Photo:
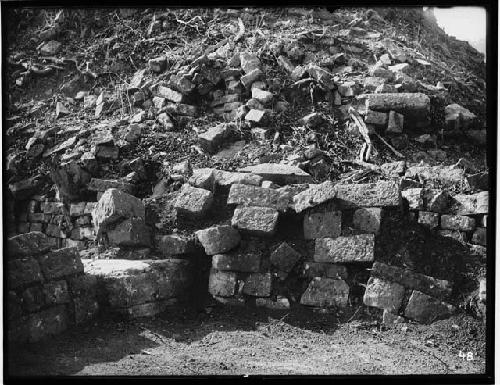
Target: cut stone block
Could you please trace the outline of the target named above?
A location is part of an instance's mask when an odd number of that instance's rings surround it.
[[[157,91],[159,97],[162,97],[166,99],[175,103],[181,103],[185,101],[185,98],[183,94],[172,89],[167,87],[161,86],[159,86]]]
[[[286,242],[282,242],[270,255],[270,263],[274,266],[280,271],[285,273],[289,273],[300,259],[301,255]]]
[[[474,218],[471,218],[467,216],[451,215],[441,215],[441,228],[444,229],[456,230],[465,231],[471,231],[475,229],[476,225]]]
[[[337,194],[335,200],[340,209],[345,209],[361,207],[394,207],[399,206],[401,197],[399,186],[399,184],[393,181],[380,181],[376,183],[366,184],[337,184],[336,187]]]
[[[383,112],[380,112],[369,110],[366,115],[365,118],[365,123],[368,124],[372,124],[378,126],[385,127],[387,124],[388,118],[388,114]]]
[[[40,266],[37,260],[31,257],[25,258],[19,258],[14,260],[8,261],[8,285],[10,289],[14,289],[43,281],[43,277]]]
[[[353,223],[354,227],[360,230],[370,233],[374,234],[378,234],[380,230],[381,220],[382,222],[383,208],[360,208],[355,211],[353,217]]]
[[[411,270],[389,265],[379,262],[375,262],[372,267],[372,275],[378,277],[394,282],[398,283],[410,289],[417,290],[441,299],[450,295],[452,290],[452,284],[446,280],[441,280],[422,274],[411,271]]]
[[[409,205],[409,209],[416,210],[423,210],[425,209],[424,204],[423,193],[423,189],[421,188],[410,188],[401,192],[403,198],[407,201]]]
[[[343,265],[327,263],[309,262],[305,262],[303,269],[303,275],[310,278],[317,277],[325,277],[345,280],[348,276],[347,268]]]
[[[293,166],[275,163],[262,163],[254,166],[247,166],[238,170],[242,172],[248,172],[259,175],[265,180],[269,180],[279,185],[283,185],[297,183],[308,183],[312,181],[312,176],[295,166]]]
[[[66,238],[67,236],[65,232],[61,229],[59,225],[52,224],[48,223],[50,224],[47,224],[46,229],[45,231],[48,236],[56,238]]]
[[[260,262],[261,258],[259,254],[255,253],[243,253],[233,252],[230,254],[217,254],[212,257],[212,267],[217,270],[226,271],[253,272],[258,272],[260,267]]]
[[[272,281],[271,273],[267,272],[268,273],[252,273],[244,280],[243,291],[244,294],[256,297],[269,297],[271,293],[271,289]]]
[[[156,250],[164,257],[170,257],[176,255],[188,254],[194,250],[194,243],[193,239],[185,237],[175,234],[169,235],[156,235],[155,240]]]
[[[213,191],[214,187],[215,179],[215,169],[209,168],[203,168],[199,169],[194,169],[191,177],[189,178],[188,183],[192,185],[193,187],[202,188],[206,190]]]
[[[151,246],[151,233],[149,228],[145,223],[143,219],[131,218],[132,219],[127,219],[121,222],[112,229],[107,232],[108,241],[111,245],[118,246],[126,246],[130,247],[147,246]]]
[[[232,172],[220,170],[215,170],[214,175],[215,183],[220,186],[224,187],[228,187],[234,184],[244,184],[249,185],[260,186],[262,182],[263,178],[260,176],[252,173],[240,172]]]
[[[240,78],[241,83],[248,89],[254,82],[261,79],[264,75],[264,73],[258,68],[256,68]]]
[[[192,187],[188,184],[184,184],[181,189],[174,204],[174,207],[179,215],[186,216],[201,217],[207,214],[211,207],[213,202],[213,193],[204,189]]]
[[[326,202],[335,198],[337,193],[336,188],[334,183],[330,181],[326,181],[316,185],[312,185],[306,190],[299,193],[293,197],[294,210],[298,213],[302,212],[306,209]]]
[[[370,277],[366,287],[366,290],[363,298],[363,302],[365,305],[389,310],[394,313],[397,313],[402,303],[405,291],[404,287],[397,283],[385,281],[375,277]]]
[[[199,135],[198,136],[198,141],[201,147],[206,151],[210,153],[215,153],[219,147],[223,144],[223,142],[231,138],[235,133],[235,128],[232,124],[222,123],[212,127],[211,127],[205,132]]]
[[[17,258],[30,257],[43,253],[50,250],[51,246],[50,242],[48,238],[44,233],[40,232],[31,232],[22,234],[9,238],[7,242],[7,247],[8,255],[9,259]]]
[[[223,226],[216,226],[201,230],[196,231],[195,234],[197,238],[204,248],[206,255],[212,255],[224,253],[236,247],[240,243],[241,237],[237,230],[230,226],[225,225]]]
[[[230,189],[227,204],[231,205],[232,204],[248,206],[256,206],[273,208],[282,212],[288,208],[289,199],[287,195],[277,189],[265,188],[242,184],[233,184]]]
[[[234,272],[220,271],[211,268],[209,278],[209,290],[210,294],[214,296],[225,297],[230,297],[234,295],[236,291],[237,279],[237,273]]]
[[[345,281],[338,279],[315,277],[311,281],[308,287],[301,297],[300,302],[302,305],[319,307],[344,307],[348,305],[349,287]]]
[[[398,113],[394,111],[390,111],[389,113],[387,129],[386,128],[386,133],[395,134],[402,134],[403,132],[404,119],[404,115]]]
[[[306,214],[303,221],[304,235],[304,239],[329,238],[335,238],[341,235],[341,211],[332,211],[330,212],[322,212]]]
[[[452,214],[463,215],[488,214],[488,195],[489,195],[487,191],[483,191],[475,194],[468,195],[462,194],[453,195],[450,211]]]
[[[486,228],[477,228],[474,232],[472,236],[472,243],[478,244],[483,246],[487,246],[487,233]]]
[[[77,203],[72,203],[70,206],[70,216],[76,216],[76,217],[84,215],[85,205],[86,207],[86,202],[81,202]]]
[[[244,52],[239,55],[240,61],[240,65],[242,69],[245,73],[248,73],[260,67],[260,63],[261,64],[259,59],[255,54],[249,53]]]
[[[340,263],[361,263],[372,262],[374,258],[374,234],[361,234],[359,235],[349,236],[347,237],[343,236],[335,238],[320,238],[315,240],[315,246],[314,261],[317,262]]]
[[[454,184],[463,183],[465,176],[465,171],[461,168],[454,168],[454,166],[414,166],[407,169],[405,175],[406,178],[414,179],[422,181],[422,180],[439,181],[446,184]]]
[[[437,213],[432,212],[420,211],[418,215],[418,223],[419,223],[431,229],[433,229],[439,227],[439,221],[440,215]]]
[[[274,235],[276,228],[279,214],[277,210],[265,207],[255,207],[237,207],[234,212],[231,222],[232,226],[244,232],[258,236],[270,236]]]
[[[421,323],[428,324],[440,319],[449,317],[456,309],[451,305],[429,296],[416,290],[414,290],[411,295],[404,313],[405,317],[415,320]]]
[[[53,280],[77,274],[83,273],[83,265],[78,252],[77,248],[62,248],[51,252],[37,258],[44,276],[48,280]]]

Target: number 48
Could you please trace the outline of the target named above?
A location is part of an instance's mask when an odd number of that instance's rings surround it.
[[[466,352],[468,353],[462,352],[460,349],[459,353],[459,357],[465,360],[466,359],[468,361],[472,361],[474,359],[473,356],[473,352]]]

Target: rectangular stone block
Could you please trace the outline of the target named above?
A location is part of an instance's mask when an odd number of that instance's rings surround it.
[[[348,305],[349,287],[346,282],[340,279],[336,279],[319,277],[315,277],[311,281],[308,287],[301,297],[300,302],[302,305],[319,307],[344,307]]]
[[[272,280],[271,273],[267,272],[268,273],[251,273],[244,281],[243,289],[243,293],[251,296],[258,297],[269,297],[271,294],[271,290]]]
[[[300,259],[301,255],[293,248],[286,242],[282,242],[270,255],[270,263],[274,266],[280,271],[284,273],[289,273]],[[280,275],[285,278],[287,274]]]
[[[297,183],[308,183],[312,182],[312,176],[296,166],[294,166],[276,163],[262,163],[257,165],[244,167],[237,171],[248,172],[262,176],[265,180],[269,180],[279,185],[283,185]]]
[[[79,250],[81,250],[85,248],[86,246],[86,241],[72,240],[74,239],[65,238],[62,247],[68,248],[66,247],[75,247]]]
[[[394,313],[398,312],[404,298],[405,288],[400,284],[383,280],[375,277],[370,277],[369,281],[368,281],[363,299],[363,303],[368,306],[370,306],[388,310]]]
[[[194,239],[176,234],[171,234],[169,235],[156,235],[155,240],[156,250],[164,257],[170,257],[176,255],[188,254],[194,251]]]
[[[462,194],[458,194],[452,197],[451,201],[450,214],[461,215],[488,214],[488,191],[484,191],[479,193],[468,195]]]
[[[74,217],[78,217],[79,216],[84,215],[84,213],[87,202],[80,202],[76,203],[72,203],[70,206],[70,216]]]
[[[259,254],[255,253],[240,253],[235,251],[230,254],[217,254],[212,257],[212,267],[217,270],[226,271],[253,272],[258,272],[260,267],[260,262],[261,258]]]
[[[236,204],[234,205],[254,206],[267,207],[275,209],[282,212],[288,208],[289,199],[287,195],[278,190],[270,188],[265,188],[242,184],[233,184],[230,189],[227,204],[229,205]]]
[[[394,282],[398,283],[410,289],[417,290],[438,298],[444,298],[450,295],[452,290],[452,283],[446,280],[441,280],[422,274],[411,271],[411,270],[389,265],[379,262],[374,262],[372,269],[372,275],[378,277]]]
[[[336,189],[337,193],[335,199],[335,203],[338,204],[339,209],[347,209],[361,207],[395,207],[400,205],[401,197],[399,186],[399,184],[393,181],[380,181],[376,183],[364,184],[337,184]]]
[[[67,238],[67,237],[66,233],[62,230],[60,226],[55,224],[49,223],[48,223],[45,231],[48,236],[56,238]]]
[[[39,262],[34,258],[27,257],[29,258],[23,258],[12,260],[8,262],[8,285],[10,289],[15,289],[19,287],[25,286],[43,281],[43,277]]]
[[[230,297],[234,295],[236,291],[237,279],[237,273],[235,272],[219,271],[211,268],[209,278],[209,291],[211,295],[221,297]]]
[[[205,229],[196,231],[195,234],[198,240],[202,245],[207,255],[212,255],[224,253],[236,247],[240,243],[241,237],[237,230],[230,226],[225,225],[223,226],[215,226]]]
[[[306,209],[313,207],[331,200],[335,198],[337,194],[336,185],[330,181],[326,181],[322,183],[315,185],[310,185],[308,189],[301,191],[297,193],[293,196],[293,203],[294,209],[298,214]]]
[[[41,209],[43,213],[48,214],[64,214],[65,208],[64,209],[64,204],[60,202],[42,202],[41,205]]]
[[[335,238],[341,235],[341,226],[342,222],[341,215],[341,211],[332,211],[328,212],[324,212],[310,213],[305,215],[303,221],[304,237],[305,239],[328,238]]]
[[[231,124],[226,123],[222,123],[215,126],[211,127],[205,132],[198,135],[198,142],[201,147],[206,151],[210,153],[215,153],[218,148],[223,144],[223,142],[229,139],[233,136],[235,136],[235,126]]]
[[[174,207],[179,215],[184,216],[201,217],[207,214],[211,207],[214,199],[211,191],[200,188],[193,187],[188,184],[184,184],[181,188],[174,204]]]
[[[486,228],[477,228],[474,232],[472,236],[472,243],[478,244],[483,246],[487,246],[487,233]]]
[[[231,225],[243,232],[257,236],[271,236],[275,234],[279,214],[277,210],[271,208],[261,207],[237,207],[234,212],[231,222]]]
[[[304,263],[302,274],[307,277],[311,278],[316,277],[323,277],[347,280],[348,274],[347,269],[344,265],[328,263],[324,263],[312,262],[309,261]]]
[[[260,186],[263,179],[260,175],[252,174],[254,173],[238,172],[233,172],[221,170],[215,170],[214,175],[215,183],[220,186],[224,187],[228,187],[234,184],[242,184]]]
[[[257,307],[262,307],[273,310],[285,310],[290,309],[290,305],[289,301],[286,297],[278,296],[275,302],[272,299],[268,298],[256,298],[256,302],[255,303]]]
[[[38,257],[38,261],[40,265],[42,273],[47,280],[53,280],[82,273],[84,269],[77,248],[62,248],[50,252],[45,255]]]
[[[428,324],[440,319],[449,317],[455,310],[453,306],[418,291],[414,290],[411,295],[404,312],[405,317],[415,320],[421,323]]]
[[[418,214],[418,223],[419,223],[431,229],[433,229],[439,227],[439,221],[440,215],[437,213],[424,211],[420,211]]]
[[[340,263],[361,263],[372,262],[374,258],[374,234],[359,234],[361,235],[347,236],[349,237],[342,236],[335,238],[324,238],[316,239],[315,245],[314,262]]]
[[[471,231],[475,229],[476,225],[474,219],[467,216],[451,215],[441,215],[441,228],[444,229],[454,230],[467,231]]]
[[[370,233],[375,234],[379,233],[382,220],[383,210],[384,209],[375,207],[373,208],[362,208],[358,209],[354,212],[353,219],[353,223],[354,227],[360,230]]]

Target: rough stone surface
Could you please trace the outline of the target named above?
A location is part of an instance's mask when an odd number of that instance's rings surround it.
[[[233,272],[223,271],[219,271],[211,268],[209,278],[209,293],[214,296],[225,297],[230,297],[234,295],[236,290],[237,280],[237,273]]]
[[[199,169],[194,169],[192,174],[188,181],[193,187],[202,188],[206,190],[213,191],[214,187],[215,179],[214,174],[215,176],[215,169],[209,168],[203,168]]]
[[[244,280],[243,289],[244,294],[256,297],[269,297],[271,293],[271,289],[272,281],[271,273],[267,272],[268,273],[252,273]]]
[[[35,231],[23,234],[22,234],[9,238],[7,243],[8,257],[12,259],[12,258],[16,258],[31,257],[45,252],[50,250],[51,246],[48,237],[44,233]]]
[[[149,228],[145,223],[143,219],[131,218],[123,221],[118,224],[112,229],[107,232],[108,241],[111,245],[120,246],[136,247],[141,246],[151,246],[151,233]]]
[[[421,188],[410,188],[401,192],[403,198],[408,202],[409,206],[410,209],[415,210],[424,210],[425,205],[424,207],[423,189]]]
[[[465,174],[463,168],[453,168],[453,166],[413,166],[408,168],[405,174],[406,178],[421,180],[438,181],[442,183],[449,184],[455,184],[460,183],[464,180]]]
[[[109,180],[94,178],[92,178],[88,186],[88,190],[93,191],[103,192],[109,189],[117,189],[129,194],[133,194],[136,187],[132,184],[117,180]]]
[[[174,204],[174,207],[177,211],[179,215],[186,216],[201,217],[207,214],[211,207],[213,202],[213,195],[210,191],[200,188],[193,187],[188,184],[184,184],[181,189]]]
[[[374,261],[374,234],[362,234],[347,237],[343,236],[335,238],[324,238],[316,239],[315,246],[314,261],[318,262],[339,263],[350,263],[357,262],[362,263]]]
[[[388,118],[388,114],[383,112],[380,112],[369,110],[366,115],[365,118],[365,123],[369,124],[373,124],[373,125],[385,127],[387,124]]]
[[[388,326],[392,326],[395,324],[405,323],[406,321],[404,318],[398,315],[393,313],[386,309],[383,312],[382,320],[383,324],[387,325]]]
[[[163,257],[170,257],[176,255],[188,254],[194,250],[194,244],[193,239],[185,237],[180,235],[174,234],[168,235],[156,235],[155,240],[156,249]]]
[[[250,172],[259,175],[265,180],[269,180],[279,185],[283,185],[297,183],[307,183],[312,182],[312,178],[309,174],[297,167],[293,166],[275,163],[263,163],[253,166],[247,166],[238,170],[242,172]]]
[[[234,212],[231,222],[232,226],[244,232],[258,236],[272,236],[275,232],[279,214],[277,210],[265,207],[253,207],[237,207]]]
[[[30,316],[27,321],[27,325],[28,341],[32,343],[39,341],[43,338],[52,335],[58,334],[66,330],[69,324],[68,314],[65,305],[58,305],[60,306],[53,307],[31,315]]]
[[[479,193],[469,195],[463,194],[458,194],[453,196],[451,205],[450,209],[450,213],[457,215],[467,215],[484,214],[488,214],[488,191],[479,192]]]
[[[224,253],[234,248],[240,243],[241,237],[237,230],[230,226],[225,225],[223,226],[216,226],[201,230],[196,231],[195,234],[197,238],[204,248],[206,255],[212,255]]]
[[[339,207],[339,208],[344,209],[360,207],[392,207],[399,206],[400,202],[400,191],[398,183],[391,181],[380,181],[376,183],[366,184],[337,184],[336,187],[337,194],[335,200]]]
[[[10,289],[14,289],[20,287],[25,286],[43,281],[43,277],[40,266],[38,262],[35,258],[31,257],[24,258],[16,259],[8,262],[8,285]]]
[[[439,213],[445,213],[448,207],[449,203],[449,197],[448,193],[444,190],[432,189],[423,189],[423,195],[427,211]]]
[[[253,272],[259,272],[261,258],[259,254],[255,253],[245,253],[233,252],[229,254],[217,254],[212,257],[212,267],[217,270],[226,271]]]
[[[418,291],[414,290],[411,295],[404,312],[405,317],[412,319],[425,324],[429,324],[439,319],[445,318],[451,315],[455,310],[453,306]]]
[[[353,217],[353,223],[354,227],[360,230],[370,233],[374,234],[378,234],[380,230],[381,220],[382,222],[383,208],[360,208],[355,211]]]
[[[401,285],[397,283],[385,281],[375,277],[370,277],[369,281],[368,281],[363,299],[363,303],[368,306],[370,306],[388,310],[394,313],[397,313],[402,303],[405,291],[405,288]]]
[[[487,246],[487,233],[486,228],[477,228],[474,232],[472,236],[472,243],[478,244],[483,246]]]
[[[257,206],[273,208],[282,212],[286,210],[288,207],[289,200],[287,195],[277,189],[267,188],[241,184],[233,184],[230,189],[227,204],[232,204],[248,206]]]
[[[387,280],[398,283],[410,289],[417,290],[441,299],[445,298],[451,294],[452,288],[452,284],[446,280],[441,280],[422,274],[411,271],[411,270],[389,265],[379,262],[375,262],[372,267],[372,275]]]
[[[345,266],[337,264],[325,263],[311,262],[309,261],[304,263],[303,270],[302,272],[304,276],[311,278],[316,277],[324,277],[340,279],[346,280],[348,276],[347,268]]]
[[[286,242],[282,242],[270,255],[270,261],[272,265],[282,272],[286,273],[290,272],[299,260],[300,260],[301,256],[299,253]]]
[[[395,134],[399,134],[403,133],[404,117],[405,116],[394,111],[390,111],[389,113],[387,126],[386,133]]]
[[[342,220],[340,211],[331,211],[329,212],[322,212],[306,214],[303,221],[304,237],[305,239],[328,238],[335,238],[340,236]]]
[[[43,287],[44,302],[48,305],[55,305],[62,304],[70,302],[70,297],[66,280],[60,280],[58,281],[53,281],[46,284]]]
[[[326,202],[335,198],[337,193],[336,188],[334,183],[330,181],[326,181],[316,185],[312,185],[304,191],[300,192],[293,197],[293,203],[294,209],[298,214],[306,209]]]
[[[474,218],[466,216],[452,215],[441,215],[441,228],[444,229],[456,230],[465,231],[471,231],[475,229],[476,225]]]
[[[433,229],[439,227],[439,221],[440,215],[437,213],[424,211],[420,211],[418,214],[418,223],[419,223],[431,229]]]
[[[268,298],[256,298],[256,306],[258,307],[262,307],[273,310],[285,310],[290,309],[290,303],[288,299],[286,297],[278,296],[275,302],[272,299]]]
[[[348,305],[349,287],[346,282],[340,279],[336,279],[319,277],[316,277],[311,280],[308,287],[300,299],[300,303],[307,306],[326,307],[326,306],[339,307],[344,307]]]
[[[201,147],[210,153],[215,153],[216,151],[224,141],[230,138],[234,133],[234,126],[226,123],[222,123],[210,128],[205,132],[198,136],[198,141]]]
[[[83,265],[78,252],[77,248],[62,248],[51,252],[37,258],[44,276],[48,280],[53,280],[76,274],[83,273]]]
[[[251,173],[239,172],[234,172],[219,170],[215,170],[214,175],[215,183],[220,186],[224,187],[228,187],[233,184],[244,184],[249,185],[260,186],[262,182],[263,178],[259,175]]]

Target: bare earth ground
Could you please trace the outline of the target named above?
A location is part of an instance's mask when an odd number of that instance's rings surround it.
[[[256,309],[225,308],[217,306],[211,312],[197,313],[188,310],[178,315],[165,314],[158,318],[125,322],[109,319],[99,319],[91,327],[72,330],[42,342],[28,346],[19,346],[9,351],[9,373],[14,376],[73,375],[89,376],[130,375],[146,376],[157,375],[261,375],[418,374],[479,374],[485,372],[484,329],[482,323],[467,316],[461,315],[426,326],[414,324],[400,324],[391,329],[381,329],[376,322],[355,320],[345,323],[338,323],[339,319],[330,314],[313,314],[308,310],[275,311]],[[460,357],[459,352],[472,352],[472,361]]]

